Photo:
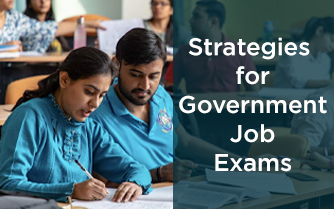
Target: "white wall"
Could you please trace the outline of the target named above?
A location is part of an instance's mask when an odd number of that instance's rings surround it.
[[[120,19],[122,15],[122,1],[118,0],[54,0],[53,2],[53,6],[57,22],[58,21],[60,21],[66,18],[73,16],[85,14],[97,14],[102,15],[108,17],[112,19]]]
[[[25,10],[26,6],[26,0],[16,0],[14,3],[14,9],[19,10],[17,11],[23,12]]]
[[[122,19],[127,19],[140,18],[147,19],[151,17],[151,11],[150,4],[151,0],[123,0],[122,11]]]
[[[78,15],[87,14],[97,14],[102,15],[108,17],[112,19],[125,19],[140,18],[147,19],[151,17],[150,0],[54,0],[52,2],[56,20],[60,21],[66,18]],[[25,4],[26,0],[15,0],[15,9],[21,12],[23,12],[26,7]]]

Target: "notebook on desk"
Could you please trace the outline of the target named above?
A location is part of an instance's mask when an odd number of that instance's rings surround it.
[[[73,202],[72,206],[78,206],[85,207],[89,209],[115,209],[119,208],[124,209],[130,208],[129,209],[137,208],[146,209],[156,208],[163,209],[173,209],[173,185],[168,187],[164,187],[155,189],[148,195],[141,195],[137,200],[133,202],[123,203],[117,203],[111,201],[117,189],[108,189],[109,194],[106,198],[100,201],[77,201]]]
[[[187,185],[187,187],[183,192],[179,191],[180,193],[183,193],[183,195],[173,202],[177,202],[176,203],[175,207],[186,208],[216,208],[221,207],[228,204],[235,203],[239,203],[245,200],[249,199],[265,197],[272,195],[269,192],[257,189],[253,189],[234,187],[210,184],[206,182],[190,182],[182,181],[175,185],[175,187],[179,185]],[[178,191],[176,187],[173,191]]]
[[[14,58],[19,57],[19,46],[17,45],[0,45],[0,59],[3,58]]]

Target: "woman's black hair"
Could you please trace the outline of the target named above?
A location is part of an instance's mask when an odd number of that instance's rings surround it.
[[[202,6],[206,8],[206,13],[207,13],[209,18],[213,18],[214,17],[218,18],[219,22],[219,27],[222,28],[225,22],[226,16],[226,12],[225,7],[222,3],[215,0],[203,0],[196,2],[197,7],[198,6]]]
[[[167,26],[165,36],[166,42],[165,44],[171,47],[173,46],[173,15],[170,15],[170,19]],[[173,9],[173,0],[169,0],[170,4],[170,5]],[[148,20],[148,21],[152,21],[153,19],[153,17]],[[154,0],[151,0],[151,4],[153,1]]]
[[[111,77],[115,77],[117,71],[117,67],[111,60],[107,54],[103,52],[98,49],[91,47],[83,47],[75,50],[71,51],[59,68],[53,73],[46,78],[38,82],[38,89],[34,90],[26,90],[21,98],[16,103],[12,110],[13,110],[21,104],[31,99],[45,97],[59,89],[59,72],[63,71],[67,72],[71,80],[74,81],[81,79],[85,79],[97,75],[110,75]]]
[[[334,17],[330,17],[329,16],[321,18],[313,17],[307,22],[304,31],[302,35],[302,39],[306,40],[304,41],[309,41],[313,38],[316,31],[318,27],[322,26],[323,28],[323,32],[326,33],[334,34]]]
[[[37,18],[37,14],[33,9],[31,5],[31,0],[26,0],[26,8],[24,12],[25,15],[31,18],[38,20]],[[68,43],[64,36],[60,36],[56,38],[60,43],[62,48],[63,49],[61,50],[66,52],[71,50],[71,48]],[[45,21],[55,21],[54,13],[53,12],[52,5],[51,3],[50,9],[47,13],[46,16]],[[53,50],[50,45],[50,47],[47,50],[47,52],[52,52]]]
[[[33,9],[31,5],[31,0],[26,0],[26,8],[24,12],[24,14],[31,18],[37,19],[37,14]],[[47,13],[45,21],[52,20],[54,21],[55,19],[52,7],[52,5],[51,3],[50,9]]]
[[[121,37],[116,46],[116,57],[121,66],[122,62],[136,66],[142,64],[148,64],[156,60],[161,59],[165,62],[167,54],[165,45],[162,41],[159,36],[152,31],[142,28],[134,28]]]

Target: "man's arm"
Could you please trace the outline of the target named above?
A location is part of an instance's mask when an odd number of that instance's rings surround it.
[[[324,156],[326,156],[325,149],[327,149],[327,155],[329,156],[333,156],[334,154],[334,148],[333,146],[329,147],[315,147],[311,146],[310,151],[311,152],[316,152]]]

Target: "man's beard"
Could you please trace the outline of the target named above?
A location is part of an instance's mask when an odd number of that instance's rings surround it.
[[[141,106],[146,105],[149,100],[150,100],[152,96],[152,92],[149,90],[145,90],[138,88],[131,90],[131,92],[129,92],[122,86],[124,85],[120,76],[119,74],[118,79],[118,85],[120,93],[129,101],[133,104],[139,106]],[[139,97],[139,99],[132,94],[138,92],[146,92],[149,97],[148,99],[144,100],[144,97],[142,98]]]

